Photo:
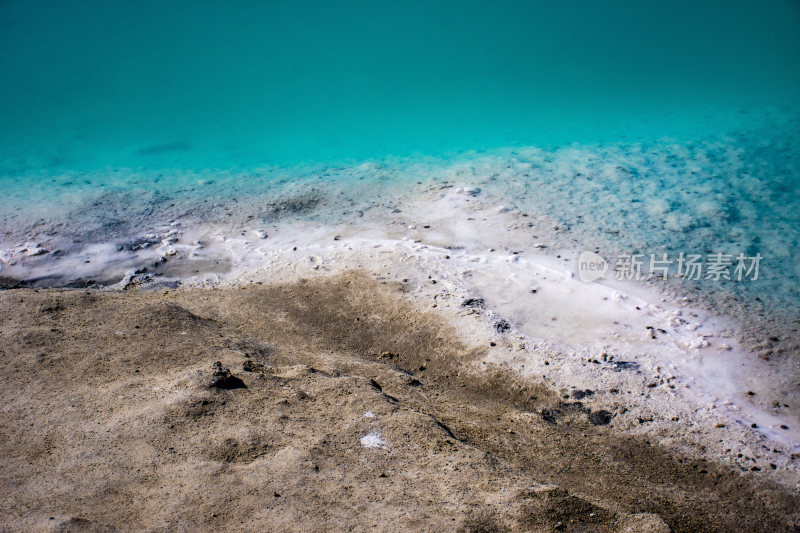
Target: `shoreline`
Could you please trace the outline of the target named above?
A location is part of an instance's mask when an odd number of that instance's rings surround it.
[[[633,363],[650,376],[648,384],[638,383],[627,393],[648,396],[661,386],[680,396],[661,400],[665,407],[693,405],[695,415],[685,411],[682,417],[711,419],[719,412],[744,430],[784,443],[793,453],[800,450],[800,393],[792,382],[797,374],[792,353],[773,362],[763,361],[753,349],[760,337],[735,320],[696,306],[686,297],[676,298],[668,285],[608,279],[585,283],[576,276],[577,251],[560,248],[559,228],[549,218],[495,205],[478,188],[445,183],[422,185],[423,192],[404,192],[390,187],[379,195],[375,210],[363,212],[348,194],[332,206],[320,206],[320,192],[302,187],[270,206],[271,224],[248,216],[237,223],[194,223],[176,220],[158,232],[145,235],[136,246],[94,243],[80,253],[53,260],[33,246],[15,272],[28,265],[45,276],[52,272],[111,272],[110,290],[240,286],[245,283],[284,282],[360,269],[379,279],[407,284],[421,306],[446,307],[504,322],[518,345],[539,345],[563,356],[551,358],[565,377],[574,372],[588,388],[602,387],[607,377],[592,376],[588,368],[610,358]],[[520,349],[521,354],[504,361],[524,376],[542,376],[555,370],[524,362],[538,359]],[[482,298],[482,307],[465,309],[458,306],[469,298]],[[373,194],[360,199],[365,204],[376,204]],[[116,264],[106,259],[122,255],[128,259]],[[569,379],[559,379],[553,386],[570,386]],[[0,275],[15,274],[14,268],[4,268]]]

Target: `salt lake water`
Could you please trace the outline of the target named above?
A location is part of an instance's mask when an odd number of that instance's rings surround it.
[[[268,164],[293,165],[310,161],[347,161],[516,146],[555,147],[571,143],[645,142],[666,138],[689,142],[734,133],[762,123],[760,115],[769,112],[769,124],[796,111],[800,80],[800,7],[795,1],[669,2],[434,1],[426,2],[309,1],[157,2],[88,1],[73,2],[4,0],[0,6],[0,61],[2,117],[0,158],[4,174],[124,168],[246,168]]]

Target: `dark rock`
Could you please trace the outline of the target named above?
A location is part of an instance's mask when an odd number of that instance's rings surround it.
[[[579,401],[574,402],[562,402],[558,404],[558,409],[564,411],[574,411],[587,413],[590,411]]]
[[[625,370],[638,370],[640,366],[637,362],[619,361],[610,361],[609,364],[611,364],[614,370],[618,372]]]
[[[594,391],[590,390],[591,389],[587,389],[585,390],[576,390],[572,392],[572,397],[575,399],[580,400],[586,397],[594,395]]]
[[[243,363],[243,371],[248,372],[262,372],[264,369],[264,364],[258,363],[248,360]]]
[[[609,424],[611,420],[613,415],[609,411],[603,410],[599,410],[589,414],[589,421],[594,425],[605,425]]]
[[[568,425],[572,419],[574,421],[574,416],[582,416],[589,413],[589,410],[580,402],[560,402],[556,407],[543,410],[541,413],[542,419],[546,422],[553,424],[557,424],[558,420],[563,418]]]
[[[223,368],[221,362],[214,362],[212,365],[213,373],[210,385],[210,387],[219,389],[228,390],[242,388],[246,388],[245,383],[239,378],[231,374],[229,370]]]
[[[469,308],[485,308],[485,300],[482,298],[468,298],[462,302],[461,306]]]
[[[506,333],[511,328],[511,324],[507,321],[505,319],[501,319],[497,322],[496,322],[494,326],[496,331],[501,334]]]
[[[560,413],[557,409],[546,409],[541,412],[542,419],[546,422],[553,424],[557,424],[557,419]]]

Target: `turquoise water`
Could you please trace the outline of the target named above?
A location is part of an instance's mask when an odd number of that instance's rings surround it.
[[[215,219],[251,198],[260,206],[288,183],[361,183],[412,183],[447,174],[452,164],[474,169],[462,178],[482,185],[494,200],[555,219],[573,232],[565,243],[608,252],[706,252],[719,249],[765,254],[763,284],[750,286],[736,297],[786,311],[790,318],[800,313],[800,132],[800,3],[796,1],[568,1],[269,1],[80,1],[76,2],[0,0],[0,265],[29,239],[66,254],[92,243],[130,242],[189,212],[195,221]],[[492,164],[473,162],[488,153]],[[263,206],[247,216],[258,220]]]
[[[440,154],[512,146],[556,147],[564,144],[650,141],[667,137],[682,141],[718,137],[762,122],[760,114],[780,115],[796,113],[800,82],[800,3],[793,1],[558,2],[554,1],[308,1],[160,2],[4,0],[0,4],[0,168],[5,175],[115,168],[174,169],[233,168]]]

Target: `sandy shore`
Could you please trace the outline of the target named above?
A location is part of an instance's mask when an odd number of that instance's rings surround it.
[[[778,531],[796,528],[800,497],[791,485],[791,468],[743,470],[732,461],[706,459],[699,448],[689,455],[652,434],[628,431],[638,408],[611,391],[562,390],[508,369],[498,351],[511,351],[502,336],[474,323],[474,314],[453,315],[444,308],[421,310],[407,284],[377,280],[359,271],[295,282],[206,289],[105,291],[20,289],[0,291],[2,387],[2,529],[68,531],[151,530],[338,531],[342,530],[487,531]]]

